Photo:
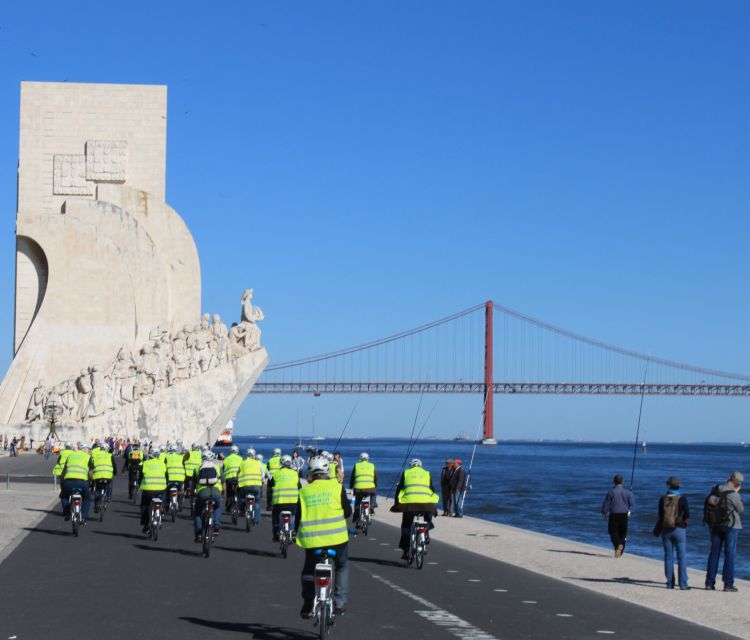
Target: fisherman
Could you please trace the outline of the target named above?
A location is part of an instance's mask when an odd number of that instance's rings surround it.
[[[463,518],[463,495],[467,488],[467,475],[462,466],[462,460],[457,457],[454,461],[453,470],[450,479],[450,484],[452,495],[453,516],[459,518]]]
[[[743,474],[738,471],[734,471],[725,484],[716,485],[706,500],[706,505],[704,509],[704,522],[711,525],[710,535],[711,546],[707,564],[707,570],[705,586],[709,590],[715,590],[715,584],[719,561],[723,548],[724,554],[724,562],[722,572],[722,578],[725,592],[737,592],[738,588],[734,585],[736,545],[739,533],[742,528],[741,516],[744,510],[743,501],[739,494],[744,478]],[[715,522],[709,522],[707,516],[707,509],[712,498],[716,498],[714,506],[717,517]]]
[[[429,471],[422,468],[422,463],[421,459],[413,458],[409,464],[409,468],[403,472],[396,489],[395,503],[390,510],[394,512],[402,512],[401,533],[399,545],[403,552],[401,559],[406,560],[408,556],[410,531],[413,520],[417,515],[422,515],[428,525],[429,530],[433,529],[432,519],[437,513],[434,506],[438,502],[439,498],[434,489]],[[429,544],[430,540],[428,532],[425,543]]]
[[[377,475],[375,466],[369,459],[369,454],[366,452],[362,452],[357,463],[353,466],[350,478],[350,489],[352,489],[355,499],[354,509],[352,520],[355,527],[358,525],[360,504],[365,496],[370,496],[371,502],[371,513],[374,513],[374,509],[376,505],[377,485]]]
[[[302,618],[311,618],[313,614],[313,605],[315,594],[314,576],[315,566],[319,560],[315,554],[316,550],[325,549],[334,550],[336,554],[333,558],[336,574],[334,597],[335,615],[343,615],[348,597],[348,533],[346,519],[351,516],[352,510],[344,488],[336,479],[331,479],[328,458],[321,456],[315,456],[309,460],[309,483],[300,490],[295,519],[296,543],[305,550],[305,560],[301,576],[303,604],[300,614]]]
[[[442,501],[442,505],[443,509],[442,516],[450,516],[453,514],[452,501],[452,492],[450,486],[450,482],[454,463],[453,459],[447,459],[445,465],[441,471],[440,482]]]
[[[633,492],[624,488],[624,482],[622,474],[616,474],[613,479],[613,487],[606,495],[601,506],[602,519],[608,518],[608,530],[614,549],[615,558],[621,557],[625,547],[630,513],[635,503]]]

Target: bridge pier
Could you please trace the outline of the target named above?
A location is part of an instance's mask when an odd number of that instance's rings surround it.
[[[485,303],[485,342],[484,397],[483,434],[482,444],[487,445],[496,445],[497,441],[494,437],[494,424],[493,401],[494,392],[493,375],[493,302],[490,300]]]

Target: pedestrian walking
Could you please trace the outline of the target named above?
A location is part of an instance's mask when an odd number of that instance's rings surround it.
[[[459,518],[463,517],[463,507],[462,494],[466,489],[466,471],[462,468],[462,459],[456,458],[453,465],[453,472],[450,480],[450,484],[452,495],[453,516]]]
[[[453,459],[447,459],[445,465],[441,471],[440,482],[442,502],[443,511],[442,516],[450,516],[453,514],[452,501],[452,493],[450,485],[450,481],[453,470]]]
[[[624,482],[622,474],[616,474],[613,479],[613,488],[606,494],[601,507],[602,519],[608,519],[608,530],[616,558],[621,557],[624,552],[627,537],[628,521],[631,510],[636,503],[632,492],[624,488]]]
[[[49,437],[45,440],[43,449],[44,453],[44,460],[48,460],[51,454],[53,445],[53,441],[51,437]]]
[[[744,510],[743,502],[739,494],[744,478],[743,474],[738,471],[734,471],[725,484],[716,485],[704,502],[704,523],[710,527],[710,535],[711,545],[708,559],[705,586],[706,590],[715,590],[715,584],[719,561],[723,549],[724,557],[722,572],[722,578],[725,592],[737,592],[734,582],[736,546],[739,533],[742,528],[741,515]]]
[[[666,481],[667,493],[660,497],[658,505],[658,520],[653,533],[661,538],[664,551],[664,565],[667,589],[674,589],[675,585],[674,564],[674,556],[676,551],[678,567],[678,578],[677,582],[680,590],[688,590],[687,564],[686,551],[688,520],[690,516],[687,498],[681,492],[679,478],[672,476]]]

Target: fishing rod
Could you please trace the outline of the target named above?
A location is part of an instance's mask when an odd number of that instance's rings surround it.
[[[487,398],[485,397],[482,411],[476,434],[469,467],[466,478],[465,487],[461,494],[460,501],[460,508],[462,512],[463,510],[466,494],[469,488],[469,484],[473,467],[477,445],[479,441],[479,434],[481,429],[482,429],[484,413],[486,409]]]
[[[351,412],[337,441],[334,447],[334,451],[336,451],[341,440],[350,422],[350,421],[354,414],[359,403],[358,399]]]
[[[637,428],[634,445],[631,473],[631,480],[629,489],[632,491],[634,484],[634,475],[637,453],[643,405],[645,392],[645,385],[649,362],[648,358],[646,361],[640,399],[640,405],[637,424]]]
[[[412,443],[415,430],[424,395],[424,391],[421,392],[419,400],[416,413],[414,418],[409,440],[409,444],[407,446],[407,451],[401,466],[401,470],[402,472],[406,463]],[[394,483],[391,487],[388,494],[386,499],[390,499],[391,492],[395,486],[395,480]]]

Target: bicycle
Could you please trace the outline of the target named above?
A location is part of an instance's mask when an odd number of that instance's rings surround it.
[[[424,556],[426,553],[426,544],[428,525],[421,514],[416,516],[412,522],[410,532],[409,549],[407,555],[407,565],[410,565],[416,561],[416,567],[421,570],[423,567]]]
[[[247,532],[250,532],[255,519],[255,510],[256,506],[255,501],[255,496],[252,494],[248,494],[245,499],[245,527]]]
[[[104,514],[108,506],[110,499],[108,493],[109,480],[97,480],[95,483],[96,486],[95,491],[95,498],[94,511],[99,513],[100,522],[102,522],[104,518]]]
[[[201,538],[202,542],[202,549],[204,557],[208,558],[210,555],[210,549],[215,537],[214,532],[214,511],[216,502],[215,498],[211,497],[206,500],[203,505]]]
[[[69,505],[71,523],[72,525],[73,536],[78,537],[79,529],[82,524],[82,495],[77,489],[71,493]]]
[[[179,483],[173,482],[169,484],[169,495],[168,510],[171,517],[172,524],[176,521],[176,514],[179,509]]]
[[[233,525],[237,525],[240,513],[239,501],[236,486],[233,496],[232,494],[230,509],[231,521]]]
[[[284,510],[280,512],[279,516],[280,520],[280,528],[279,533],[280,549],[282,558],[287,558],[288,548],[292,541],[292,533],[291,526],[292,512]]]
[[[152,498],[150,506],[150,522],[149,537],[156,542],[158,539],[158,531],[162,523],[162,498]]]
[[[371,523],[371,503],[369,497],[363,497],[359,506],[358,523],[363,535],[368,536],[368,529]]]
[[[137,494],[139,486],[139,474],[137,470],[129,475],[129,497],[132,501],[132,504],[136,504]]]
[[[336,551],[332,549],[318,549],[313,553],[321,557],[321,562],[316,563],[314,571],[315,597],[313,604],[314,624],[319,626],[319,638],[323,639],[330,634],[331,628],[335,621],[335,613],[333,597],[335,585],[335,568],[330,559],[336,556]]]

